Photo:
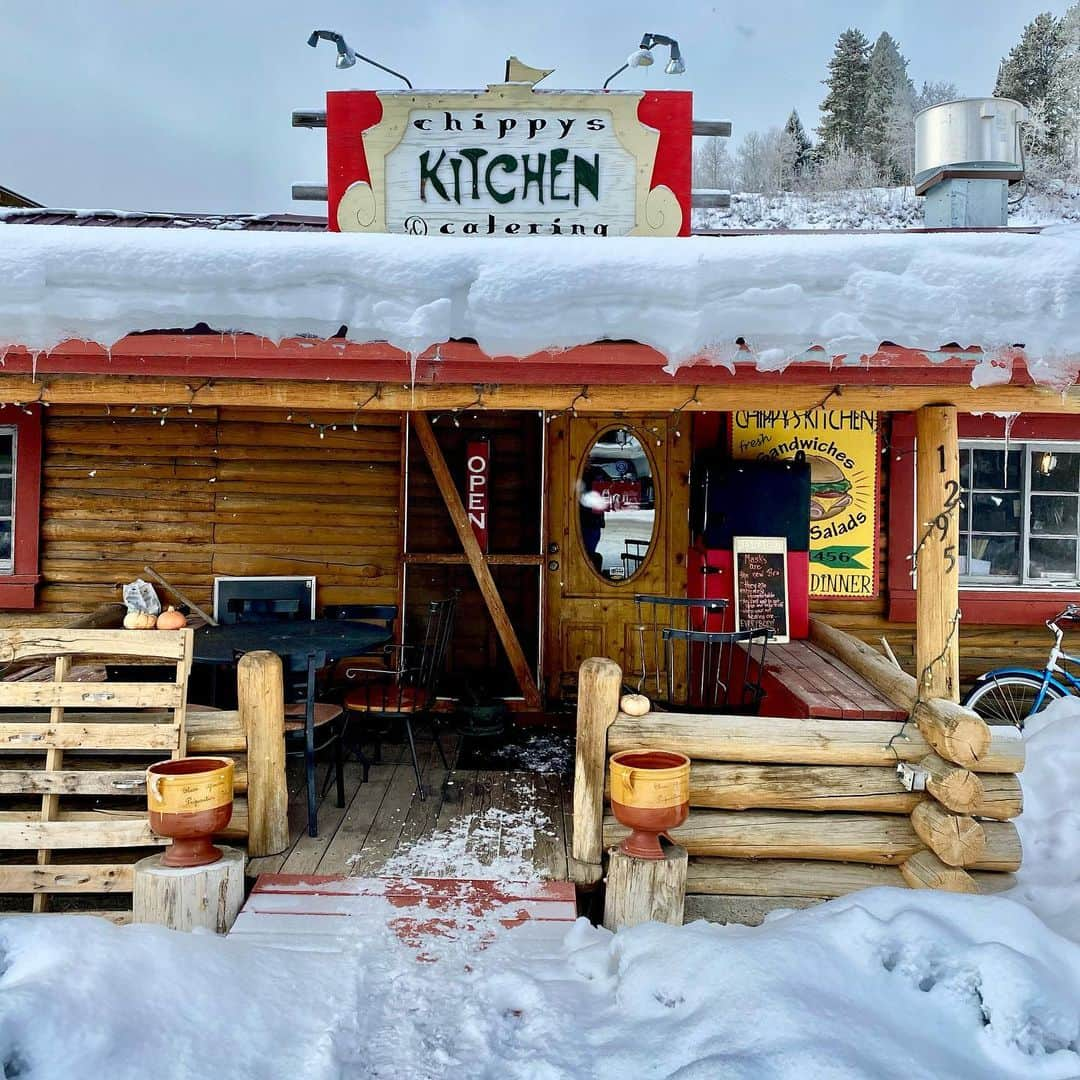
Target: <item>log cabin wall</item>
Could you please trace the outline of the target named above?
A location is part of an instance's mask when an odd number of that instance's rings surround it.
[[[400,413],[356,416],[332,413],[287,417],[287,412],[221,408],[151,412],[149,408],[54,406],[45,415],[42,505],[42,578],[36,611],[0,614],[3,625],[57,622],[120,598],[119,585],[141,576],[147,563],[209,611],[214,575],[315,574],[318,580],[317,603],[399,603],[400,593],[402,424]]]

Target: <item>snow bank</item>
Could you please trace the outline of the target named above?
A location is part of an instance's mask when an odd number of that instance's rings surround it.
[[[701,354],[730,363],[736,338],[745,337],[761,363],[775,369],[815,345],[855,359],[887,340],[930,351],[952,341],[992,350],[1022,342],[1050,382],[1074,377],[1080,357],[1080,227],[1056,226],[1042,233],[773,236],[725,239],[577,238],[483,239],[105,228],[4,225],[0,232],[0,348],[13,343],[44,351],[71,337],[110,345],[130,331],[208,324],[219,331],[247,331],[275,339],[304,334],[329,337],[345,325],[350,341],[385,341],[414,353],[452,338],[473,338],[491,355],[521,355],[603,339],[634,339],[659,349],[673,368]]]
[[[143,927],[118,928],[90,917],[0,919],[0,1062],[5,1075],[30,1080],[210,1077],[261,1078],[385,1077],[400,1078],[684,1078],[1021,1078],[1076,1077],[1080,1072],[1080,948],[1056,936],[1023,906],[1001,899],[876,889],[751,928],[698,923],[681,929],[651,924],[613,935],[579,920],[553,956],[523,951],[521,930],[504,931],[486,951],[425,964],[388,934],[313,955]]]
[[[1025,728],[1026,764],[1020,778],[1024,796],[1024,811],[1016,822],[1023,848],[1023,862],[1012,897],[1027,905],[1058,932],[1080,943],[1080,699],[1069,697],[1053,703],[1042,712],[1029,720]]]

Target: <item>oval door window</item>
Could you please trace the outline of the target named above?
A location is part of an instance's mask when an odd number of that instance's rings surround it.
[[[618,583],[633,578],[645,564],[654,536],[656,510],[654,478],[651,460],[640,440],[630,428],[617,428],[602,433],[591,446],[583,464],[577,487],[580,519],[580,535],[586,556],[595,571],[607,581]]]

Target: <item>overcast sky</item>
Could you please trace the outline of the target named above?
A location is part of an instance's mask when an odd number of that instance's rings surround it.
[[[323,212],[323,205],[290,201],[293,180],[325,181],[325,132],[291,129],[291,109],[322,106],[326,89],[399,87],[401,83],[362,63],[344,73],[333,68],[333,47],[306,48],[305,38],[315,27],[340,30],[355,49],[407,74],[418,88],[471,88],[501,80],[505,58],[512,53],[533,66],[557,68],[543,87],[597,87],[627,56],[645,30],[678,38],[688,65],[683,77],[664,76],[662,63],[624,73],[613,86],[692,89],[697,118],[733,120],[736,135],[783,123],[794,105],[809,129],[816,127],[826,64],[838,33],[854,25],[872,40],[884,29],[900,41],[914,81],[952,79],[966,96],[990,95],[999,61],[1039,10],[1065,11],[1067,1],[984,0],[884,2],[825,0],[805,4],[772,0],[686,0],[663,4],[626,0],[440,0],[379,0],[373,3],[214,0],[0,0],[0,184],[50,206],[116,209]]]

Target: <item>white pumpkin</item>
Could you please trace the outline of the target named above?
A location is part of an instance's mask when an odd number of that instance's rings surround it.
[[[153,629],[156,625],[156,617],[149,613],[131,609],[125,615],[123,621],[123,627],[130,629]]]
[[[650,711],[651,705],[650,701],[646,696],[639,694],[624,694],[620,701],[620,710],[627,715],[634,716],[644,716]]]

